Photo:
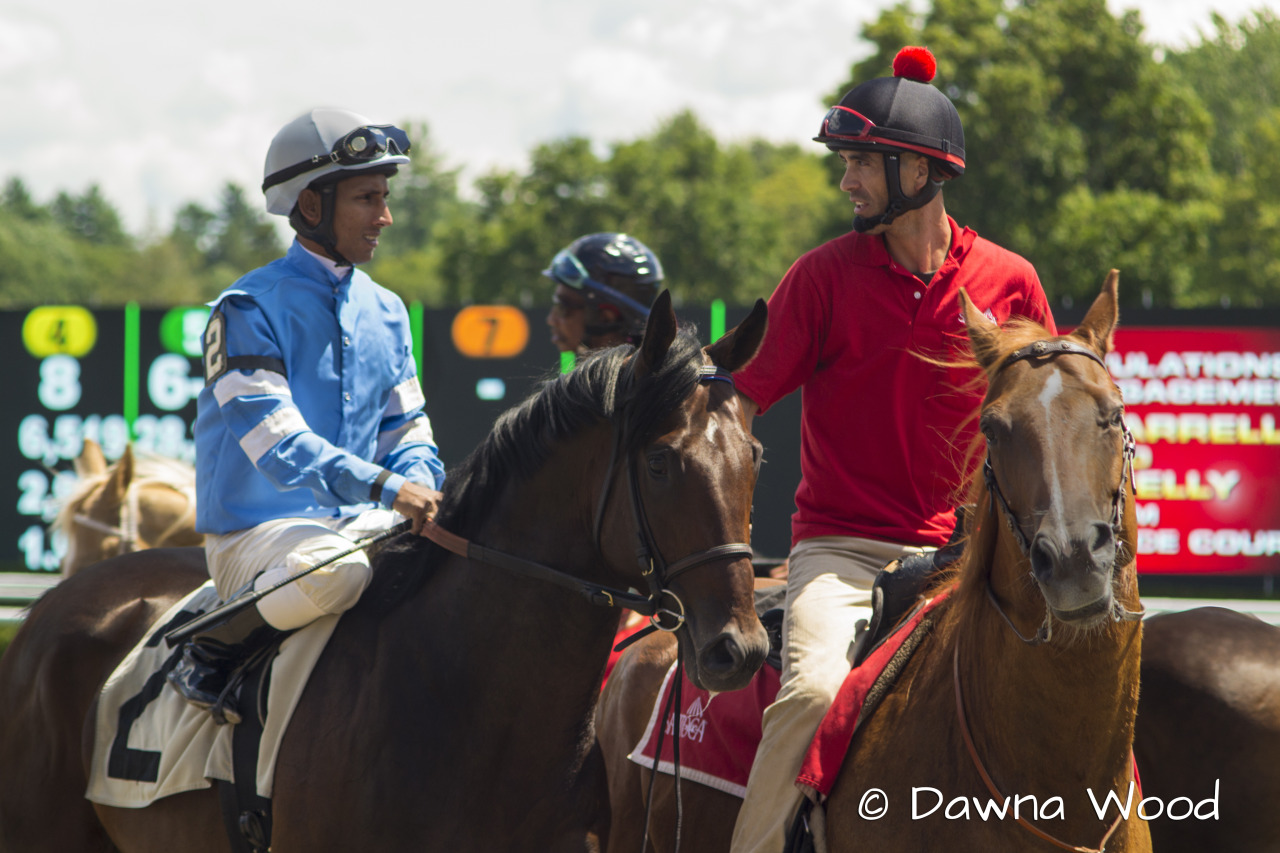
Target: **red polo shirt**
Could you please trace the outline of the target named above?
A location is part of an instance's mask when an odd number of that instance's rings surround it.
[[[761,413],[793,390],[802,388],[801,461],[802,479],[796,494],[792,544],[816,536],[842,535],[919,545],[944,545],[954,526],[955,491],[965,477],[965,455],[977,430],[976,415],[986,385],[965,387],[978,371],[938,367],[919,355],[953,359],[968,348],[958,295],[963,287],[977,308],[1000,324],[1015,316],[1029,317],[1057,333],[1044,293],[1032,264],[949,219],[953,237],[947,259],[928,285],[892,260],[881,237],[850,233],[808,252],[791,267],[770,299],[768,331],[757,357],[735,376],[738,389],[759,404]]]

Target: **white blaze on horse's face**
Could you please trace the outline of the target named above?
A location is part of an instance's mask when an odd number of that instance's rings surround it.
[[[1050,493],[1050,500],[1046,520],[1060,529],[1064,529],[1063,518],[1064,506],[1062,485],[1057,463],[1057,456],[1054,446],[1058,439],[1057,432],[1052,428],[1055,423],[1052,407],[1055,400],[1063,393],[1063,381],[1061,372],[1054,370],[1038,396],[1038,400],[1043,408],[1046,428],[1041,431],[1043,453],[1046,469],[1044,474]]]

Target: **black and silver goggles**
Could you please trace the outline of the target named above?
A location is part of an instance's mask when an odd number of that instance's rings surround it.
[[[412,146],[405,131],[391,125],[375,125],[356,128],[337,140],[329,153],[316,155],[308,159],[275,172],[265,178],[262,187],[263,191],[303,174],[333,164],[344,166],[358,166],[376,161],[389,153],[393,155],[407,155]]]

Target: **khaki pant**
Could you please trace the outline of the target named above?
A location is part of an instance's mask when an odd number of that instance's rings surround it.
[[[253,580],[255,590],[264,589],[351,548],[354,542],[382,532],[402,520],[400,514],[378,507],[351,517],[336,519],[285,518],[269,521],[251,528],[220,535],[207,535],[205,547],[209,572],[223,601]],[[341,613],[355,604],[371,579],[371,568],[367,555],[362,549],[262,598],[256,605],[264,620],[281,631],[303,627],[324,615]]]
[[[856,621],[871,617],[871,589],[878,571],[896,558],[929,549],[851,537],[832,536],[807,539],[797,544],[789,558],[787,607],[783,635],[781,687],[776,701],[764,711],[762,736],[733,835],[732,853],[779,853],[803,796],[795,784],[804,755],[821,721],[850,670]]]

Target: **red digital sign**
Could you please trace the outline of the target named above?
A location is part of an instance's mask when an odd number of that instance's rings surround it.
[[[1134,475],[1138,530],[1139,571],[1144,573],[1265,574],[1280,572],[1280,398],[1280,330],[1259,328],[1122,328],[1116,332],[1116,348],[1106,361],[1123,394],[1127,420],[1138,444]]]

